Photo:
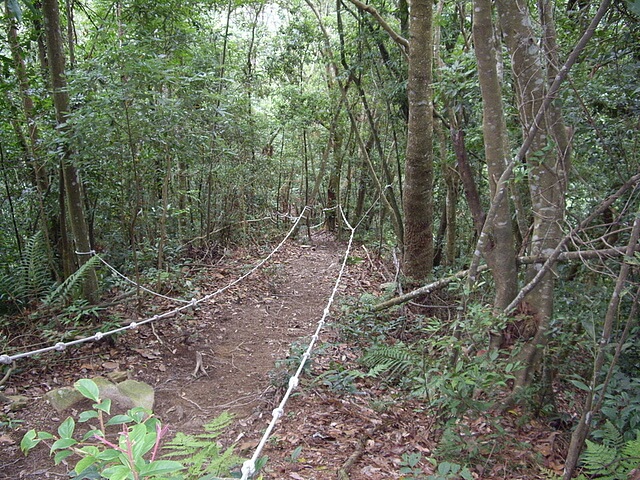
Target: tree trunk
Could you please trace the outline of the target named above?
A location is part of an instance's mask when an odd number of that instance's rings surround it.
[[[501,92],[501,82],[498,74],[494,27],[492,17],[492,0],[474,0],[474,10],[473,33],[475,52],[478,64],[478,73],[483,103],[483,134],[491,197],[495,197],[497,180],[503,174],[508,162],[509,149],[504,111]],[[513,299],[517,293],[517,278],[516,255],[510,209],[507,196],[504,196],[497,207],[495,218],[489,228],[490,241],[486,243],[483,254],[491,270],[495,285],[494,309],[501,312]],[[499,346],[500,334],[492,338],[494,346]]]
[[[47,49],[57,126],[61,131],[67,129],[67,116],[69,109],[69,98],[65,73],[65,60],[60,26],[58,4],[56,0],[43,0],[43,13],[47,43]],[[79,265],[83,265],[91,256],[91,248],[88,227],[86,221],[82,187],[78,171],[71,161],[69,147],[65,143],[63,147],[62,170],[69,221],[75,244],[75,248]],[[86,276],[83,286],[83,297],[91,303],[96,303],[98,299],[98,288],[97,277],[93,269]]]
[[[415,0],[410,8],[408,85],[409,113],[403,204],[405,225],[404,232],[404,252],[403,263],[405,276],[412,282],[424,281],[432,272],[434,247],[432,235],[433,211],[433,112],[431,87],[433,50],[432,28],[433,2],[425,0]]]
[[[562,238],[561,226],[564,218],[564,199],[566,180],[565,165],[568,148],[559,131],[565,131],[558,104],[552,102],[543,118],[526,157],[529,181],[529,189],[534,220],[530,246],[530,255],[546,255],[553,250]],[[545,97],[547,80],[543,75],[547,67],[532,25],[528,4],[525,0],[497,0],[497,4],[503,35],[511,57],[520,118],[524,132],[528,132]],[[526,298],[526,309],[531,315],[537,327],[535,334],[525,343],[519,359],[524,367],[519,371],[515,383],[516,389],[529,385],[540,360],[547,341],[547,333],[553,313],[553,293],[555,272],[549,271]],[[526,272],[529,279],[537,273],[534,265]]]

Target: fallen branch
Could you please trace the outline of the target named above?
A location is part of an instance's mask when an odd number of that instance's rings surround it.
[[[7,381],[11,374],[15,369],[15,361],[14,361],[5,373],[5,374],[1,380],[0,381],[0,386],[4,384]]]
[[[372,307],[372,311],[378,311],[407,302],[413,299],[440,289],[459,279],[466,277],[470,270],[465,270],[439,280],[402,295],[395,297]],[[477,272],[479,273],[488,269],[487,265],[483,265],[478,268]]]
[[[367,439],[368,439],[368,435],[359,440],[358,444],[355,450],[338,470],[337,473],[338,480],[350,480],[349,472],[362,456],[364,452]]]
[[[393,298],[373,306],[371,311],[380,311],[409,301],[421,296],[443,288],[456,280],[462,279],[469,274],[469,270],[463,270],[451,276],[439,280],[402,295]],[[611,258],[625,255],[625,247],[596,250],[561,252],[554,261],[564,261],[585,260],[597,258]],[[550,257],[530,256],[524,256],[517,259],[518,265],[523,265],[537,263],[544,263],[548,261]],[[488,266],[483,265],[478,267],[477,274],[488,270]],[[640,245],[635,249],[640,251]]]

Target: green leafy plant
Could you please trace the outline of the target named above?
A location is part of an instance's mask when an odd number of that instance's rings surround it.
[[[606,420],[604,427],[607,427],[607,423],[611,423],[618,431],[622,433],[624,440],[631,440],[635,437],[634,432],[640,428],[640,378],[635,378],[624,373],[618,368],[611,377],[610,385],[604,395],[603,404],[601,411]],[[594,439],[603,439],[608,433],[600,427],[594,430],[593,435]]]
[[[401,458],[401,467],[399,471],[402,476],[402,480],[457,480],[461,478],[464,480],[471,480],[474,478],[469,470],[466,466],[462,466],[458,464],[444,461],[440,462],[433,458],[425,459],[436,468],[436,472],[430,475],[425,475],[424,470],[419,466],[423,459],[421,454],[417,452],[411,453],[404,453]]]
[[[31,430],[26,433],[21,442],[21,448],[25,455],[42,441],[48,444],[56,465],[75,454],[80,457],[73,470],[76,478],[105,478],[111,480],[168,479],[173,478],[178,479],[183,477],[174,475],[185,468],[179,462],[168,460],[157,460],[161,442],[168,429],[162,426],[160,421],[138,406],[121,415],[115,415],[108,419],[104,418],[110,414],[111,403],[109,399],[100,399],[98,386],[90,379],[81,379],[73,385],[83,396],[93,401],[93,409],[82,412],[79,416],[79,423],[98,421],[98,426],[93,426],[77,440],[76,423],[70,416],[59,425],[56,436],[48,432]],[[107,427],[116,425],[121,427],[115,438],[106,432]]]
[[[397,379],[408,376],[414,376],[420,372],[424,359],[416,350],[416,345],[412,346],[408,346],[401,341],[393,345],[375,345],[367,351],[361,359],[361,363],[370,368],[369,374],[374,377],[378,377],[384,374],[391,379]]]
[[[452,480],[461,478],[465,480],[471,480],[474,478],[469,469],[456,463],[444,462],[437,463],[434,459],[429,459],[437,468],[435,473],[426,477],[426,480]]]
[[[45,296],[53,282],[46,249],[41,232],[39,232],[28,239],[25,245],[19,262],[0,273],[0,300],[11,303],[17,307]]]
[[[48,306],[64,304],[72,299],[75,293],[91,270],[95,269],[100,263],[98,256],[93,256],[77,270],[54,289],[44,298],[43,303]]]
[[[401,467],[399,471],[402,476],[403,474],[402,480],[418,480],[424,477],[424,471],[419,466],[420,462],[422,459],[422,454],[413,452],[415,453],[403,453],[400,463]]]
[[[230,469],[242,463],[242,458],[234,454],[234,446],[224,449],[218,444],[217,439],[226,427],[231,423],[234,415],[224,412],[204,426],[205,433],[194,435],[187,435],[183,433],[179,433],[163,447],[171,452],[164,454],[162,458],[177,458],[187,469],[188,478],[200,478],[206,474],[208,479],[210,475],[220,476],[229,474]]]
[[[625,480],[630,477],[630,472],[640,466],[640,430],[635,430],[635,439],[625,441],[623,435],[611,422],[607,421],[601,430],[602,438],[600,443],[586,439],[586,448],[581,458],[585,475],[581,475],[579,479],[594,478],[605,480]]]

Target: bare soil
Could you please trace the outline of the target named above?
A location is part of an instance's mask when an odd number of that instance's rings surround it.
[[[54,432],[62,420],[76,411],[58,413],[42,398],[46,390],[71,385],[78,379],[124,370],[130,378],[146,382],[155,388],[155,414],[174,432],[201,433],[201,426],[226,410],[235,414],[234,421],[221,439],[225,446],[235,444],[236,453],[250,458],[285,390],[290,373],[298,367],[299,354],[306,346],[320,319],[334,285],[346,247],[326,234],[317,234],[310,245],[288,242],[269,263],[238,285],[184,315],[132,330],[112,340],[88,344],[71,350],[25,361],[9,380],[3,393],[26,395],[31,400],[26,407],[10,415],[19,425],[0,432],[0,479],[42,479],[65,478],[72,465],[54,466],[46,447],[39,445],[26,459],[18,447],[23,434],[30,428]],[[405,454],[423,454],[416,468],[425,476],[433,472],[433,465],[423,460],[432,455],[439,433],[433,430],[433,419],[419,403],[398,398],[396,394],[363,381],[341,384],[338,365],[353,362],[358,354],[329,327],[322,334],[318,351],[295,394],[291,398],[280,422],[262,454],[270,457],[262,474],[264,479],[352,480],[413,478],[399,473]],[[261,252],[236,251],[211,264],[191,265],[183,271],[194,278],[194,283],[203,285],[201,294],[215,291],[244,273],[260,259]],[[532,447],[509,453],[520,468],[515,472],[507,462],[484,472],[480,464],[473,473],[476,478],[540,478],[527,473],[534,462],[535,449],[547,449],[537,458],[546,458],[547,466],[554,469],[555,437],[542,427],[527,435]],[[337,321],[341,295],[379,294],[379,287],[390,275],[360,246],[354,255],[359,261],[349,262],[330,321]],[[488,423],[478,418],[469,420],[480,435]],[[172,307],[163,300],[152,314],[168,310]],[[136,319],[133,304],[124,311],[132,321]]]

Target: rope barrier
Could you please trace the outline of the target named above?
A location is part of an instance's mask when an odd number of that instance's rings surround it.
[[[147,288],[133,280],[129,278],[120,272],[114,267],[104,260],[100,255],[96,254],[95,250],[92,250],[88,252],[74,252],[78,255],[91,255],[97,257],[99,261],[103,263],[111,272],[144,291],[152,295],[160,297],[175,303],[188,303],[191,301],[175,298],[169,297],[165,295],[158,293]]]
[[[278,407],[272,411],[272,418],[257,447],[251,459],[244,462],[241,469],[242,475],[241,480],[247,480],[253,477],[256,472],[256,463],[270,436],[278,421],[284,412],[284,408],[292,393],[298,385],[300,375],[319,337],[319,335],[326,322],[330,308],[333,303],[343,276],[346,266],[348,257],[351,250],[356,229],[359,224],[354,229],[349,223],[341,207],[340,211],[346,226],[351,232],[350,238],[345,252],[340,271],[321,318],[317,323],[317,327],[305,352],[301,357],[301,361],[294,375],[289,378],[288,387]]]
[[[5,364],[10,365],[16,360],[52,351],[63,351],[68,347],[92,341],[96,341],[108,336],[128,330],[137,328],[142,325],[166,318],[172,317],[181,312],[193,307],[214,297],[222,293],[236,285],[248,277],[264,265],[280,249],[294,232],[309,207],[306,205],[301,214],[288,232],[279,244],[263,259],[259,262],[249,271],[232,282],[210,294],[204,296],[199,299],[194,299],[183,305],[174,309],[161,314],[150,317],[138,322],[134,321],[125,326],[110,330],[106,332],[98,332],[90,336],[66,342],[59,342],[50,346],[14,355],[0,354],[0,364]],[[78,254],[92,254],[89,252],[82,252]]]

